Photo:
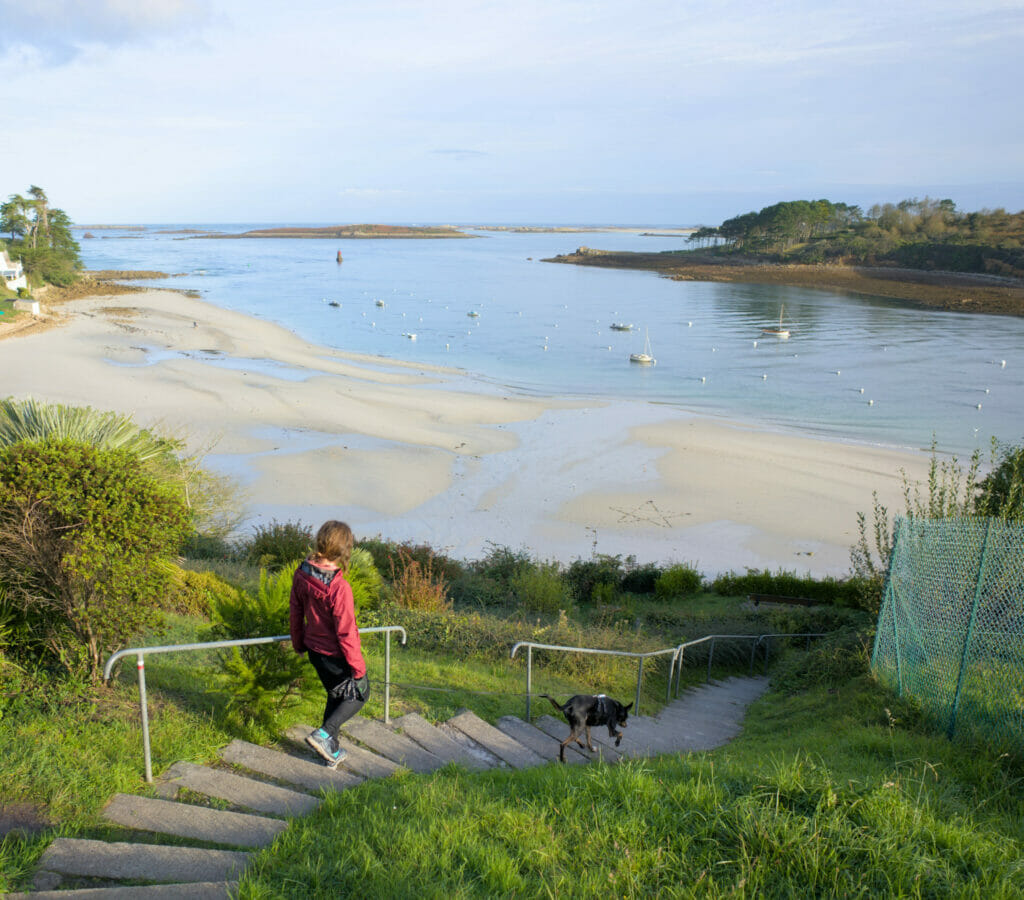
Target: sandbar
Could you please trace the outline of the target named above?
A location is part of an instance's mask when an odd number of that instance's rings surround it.
[[[894,511],[901,507],[902,471],[915,480],[924,477],[929,459],[923,453],[771,432],[734,422],[704,418],[666,405],[575,397],[540,398],[494,387],[458,370],[350,353],[306,342],[284,327],[167,290],[151,289],[136,293],[71,299],[58,308],[59,327],[26,330],[0,342],[0,376],[4,395],[113,410],[183,439],[192,451],[205,451],[208,466],[236,477],[248,500],[243,530],[272,519],[316,524],[330,516],[347,519],[359,535],[425,542],[463,559],[478,559],[495,543],[566,563],[594,552],[635,556],[641,562],[695,562],[706,574],[759,567],[842,576],[849,571],[849,547],[857,538],[857,511],[871,511],[873,490]]]

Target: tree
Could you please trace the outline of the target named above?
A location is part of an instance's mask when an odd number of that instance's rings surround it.
[[[62,210],[51,206],[46,192],[37,185],[30,185],[27,198],[19,194],[13,194],[0,208],[0,231],[11,233],[11,249],[18,252],[27,272],[43,282],[64,285],[73,283],[81,263],[79,256],[79,246],[71,234],[71,218]]]
[[[1001,517],[1005,519],[1024,520],[1024,446],[997,445],[993,447],[994,464],[992,470],[980,483],[980,492],[976,501],[976,511],[982,515]]]
[[[106,450],[69,440],[49,439],[39,442],[21,442],[0,449],[0,580],[8,590],[7,604],[14,617],[14,648],[24,654],[99,682],[103,656],[120,648],[144,629],[161,625],[160,599],[167,590],[174,570],[172,559],[191,529],[191,517],[179,491],[148,474],[135,456],[125,450]]]

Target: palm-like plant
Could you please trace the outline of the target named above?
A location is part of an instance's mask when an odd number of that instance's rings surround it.
[[[180,489],[198,524],[202,524],[209,533],[226,534],[236,526],[238,517],[235,508],[235,490],[228,480],[201,468],[199,457],[182,455],[185,446],[182,440],[158,435],[136,424],[131,417],[86,407],[44,403],[30,398],[20,401],[8,398],[0,401],[0,447],[26,441],[34,442],[50,438],[67,439],[109,450],[126,450],[153,476]]]

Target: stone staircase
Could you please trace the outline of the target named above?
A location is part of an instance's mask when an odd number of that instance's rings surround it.
[[[235,740],[221,750],[218,763],[210,767],[181,761],[171,766],[155,785],[156,798],[116,794],[101,813],[105,821],[157,837],[180,839],[184,844],[114,842],[69,838],[56,838],[41,856],[31,893],[10,895],[28,900],[60,900],[150,897],[162,900],[221,898],[229,896],[254,851],[270,844],[292,818],[308,814],[320,806],[323,791],[348,789],[370,778],[385,778],[402,768],[425,774],[451,763],[476,771],[497,767],[523,769],[557,760],[560,742],[569,732],[564,720],[543,714],[532,724],[508,715],[492,726],[467,710],[436,726],[412,712],[387,724],[359,716],[345,724],[339,743],[349,752],[341,767],[331,771],[303,743],[312,726],[295,726],[286,733],[289,751],[278,751]],[[767,678],[734,678],[693,688],[654,717],[631,716],[618,749],[604,727],[591,729],[596,753],[574,746],[566,750],[566,762],[581,765],[593,757],[613,764],[620,759],[708,750],[721,745],[739,733],[746,707],[767,689]]]

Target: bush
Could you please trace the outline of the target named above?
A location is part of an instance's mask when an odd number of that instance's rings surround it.
[[[691,596],[699,592],[703,586],[703,575],[694,566],[686,564],[677,564],[671,566],[658,577],[655,587],[656,596],[662,599]]]
[[[511,596],[509,589],[490,577],[469,572],[449,584],[449,597],[456,606],[498,607],[508,604]]]
[[[432,559],[424,565],[404,551],[400,550],[397,564],[392,563],[390,597],[393,604],[406,609],[433,610],[446,610],[450,608],[445,581],[435,573]]]
[[[236,555],[235,549],[230,542],[220,535],[214,535],[194,533],[184,543],[181,549],[181,554],[186,557],[197,560],[233,560]]]
[[[818,579],[783,570],[773,573],[766,570],[748,569],[743,575],[731,572],[720,575],[710,585],[710,591],[725,596],[739,596],[758,593],[814,600],[820,603],[877,613],[878,591],[881,587],[870,578],[856,576],[844,579],[838,579],[828,576]]]
[[[380,603],[383,581],[371,555],[367,550],[358,547],[353,549],[345,576],[353,591],[354,607],[357,614],[362,610],[376,608]]]
[[[512,577],[510,587],[519,607],[525,611],[553,615],[568,607],[566,586],[561,576],[560,568],[557,562],[549,562],[522,568]]]
[[[229,709],[272,727],[279,713],[318,686],[306,681],[305,656],[295,653],[289,641],[284,642],[227,648],[219,653],[225,691]],[[212,640],[221,640],[282,635],[290,633],[289,615],[291,586],[294,566],[282,566],[276,573],[261,570],[259,587],[255,595],[241,591],[225,592],[211,599],[213,624],[208,631]]]
[[[616,590],[623,579],[622,557],[596,554],[589,560],[577,559],[570,564],[565,576],[571,594],[577,603],[592,603],[594,590],[597,585],[610,585]]]
[[[281,523],[273,519],[268,525],[255,526],[253,537],[243,545],[243,552],[246,559],[253,564],[272,571],[277,571],[294,560],[303,558],[311,551],[314,541],[312,529],[298,521]]]
[[[174,581],[163,605],[164,610],[188,616],[210,617],[214,606],[225,598],[230,599],[239,595],[239,590],[213,572],[197,572],[186,569],[180,569],[175,573]]]
[[[627,559],[626,571],[621,580],[620,586],[623,591],[639,594],[651,594],[655,593],[657,581],[663,570],[658,564],[650,563],[639,566],[635,564],[635,559],[631,557]]]
[[[408,561],[416,561],[422,569],[429,567],[436,576],[449,582],[459,578],[464,574],[465,568],[462,563],[443,554],[437,553],[429,545],[406,542],[399,543],[378,537],[366,539],[357,542],[356,546],[364,549],[372,555],[374,564],[379,571],[400,573]]]
[[[57,664],[70,673],[87,673],[94,682],[100,679],[102,658],[145,629],[156,629],[163,623],[159,608],[174,570],[170,560],[191,529],[190,516],[179,491],[146,473],[132,452],[102,449],[73,441],[51,439],[0,447],[0,577],[16,615],[20,649]]]
[[[472,564],[471,569],[473,573],[490,579],[509,592],[512,580],[519,572],[533,564],[529,553],[523,549],[514,552],[510,547],[489,544],[490,549],[485,557]]]

